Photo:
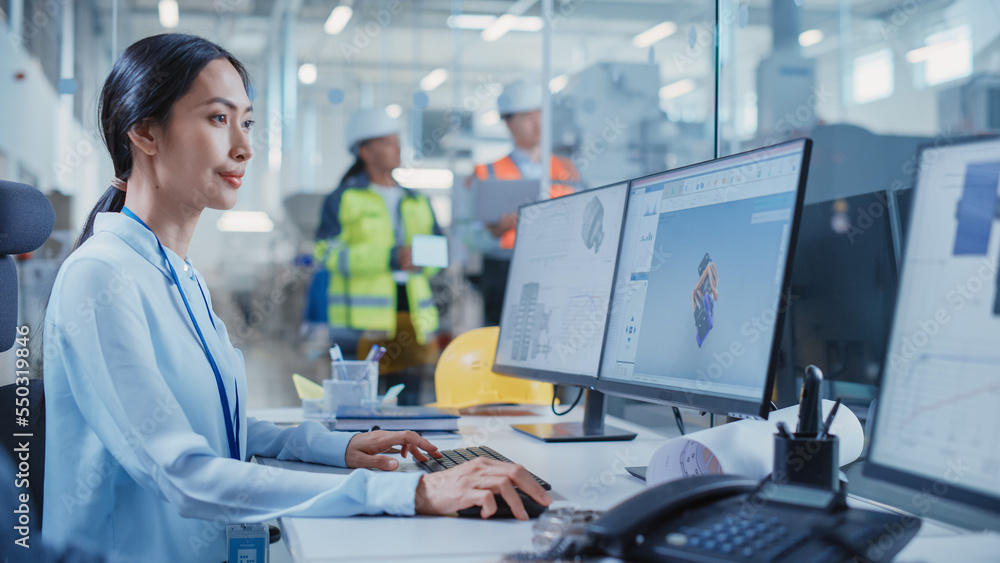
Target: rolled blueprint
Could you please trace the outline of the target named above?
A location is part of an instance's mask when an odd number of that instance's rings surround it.
[[[727,474],[740,475],[755,479],[762,479],[773,471],[774,435],[777,431],[777,422],[784,421],[792,430],[797,426],[798,404],[771,413],[766,421],[744,420],[707,429],[669,440],[654,453],[649,463],[646,476],[647,487],[695,475],[712,474]],[[864,431],[858,419],[851,410],[842,406],[838,411],[831,427],[830,434],[839,436],[839,464],[843,466],[857,459],[862,452],[864,441]],[[823,420],[834,405],[834,401],[823,400]]]

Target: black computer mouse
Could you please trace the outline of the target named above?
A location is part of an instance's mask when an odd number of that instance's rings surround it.
[[[536,518],[545,511],[548,507],[539,503],[529,496],[521,491],[517,491],[520,498],[530,519]],[[511,509],[501,495],[495,495],[495,499],[497,504],[497,511],[489,518],[502,518],[513,519],[515,517]],[[474,506],[458,511],[458,515],[462,517],[468,517],[481,518],[481,506]]]

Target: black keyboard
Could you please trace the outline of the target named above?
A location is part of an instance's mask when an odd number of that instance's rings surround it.
[[[476,458],[481,457],[492,459],[504,462],[513,463],[511,460],[500,454],[491,448],[484,446],[464,448],[452,450],[440,450],[444,457],[437,459],[431,458],[426,462],[422,462],[416,461],[416,464],[423,470],[428,473],[445,470]],[[530,475],[546,490],[551,490],[551,485],[534,474]]]

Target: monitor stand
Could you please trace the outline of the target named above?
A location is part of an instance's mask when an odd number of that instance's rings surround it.
[[[634,439],[638,434],[613,427],[604,425],[604,417],[606,406],[604,394],[593,389],[586,389],[584,400],[585,409],[583,423],[555,423],[523,424],[511,425],[514,429],[529,436],[548,442],[612,441],[626,441]]]

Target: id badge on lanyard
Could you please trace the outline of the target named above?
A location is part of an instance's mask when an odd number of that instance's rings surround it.
[[[161,253],[165,260],[173,280],[178,290],[199,338],[205,353],[214,373],[218,389],[223,416],[226,428],[230,457],[237,460],[242,460],[239,441],[240,424],[239,419],[239,401],[238,388],[235,384],[236,394],[236,411],[234,424],[227,395],[220,370],[209,349],[206,341],[184,292],[177,274],[168,257],[162,244],[150,228],[133,212],[123,206],[122,213],[134,220],[151,232],[156,239]],[[199,280],[198,284],[202,294],[206,309],[209,309],[206,297]],[[210,309],[208,310],[209,318],[215,328]]]
[[[227,548],[227,563],[269,563],[269,527],[265,524],[259,523],[257,524],[230,524],[226,526]]]

